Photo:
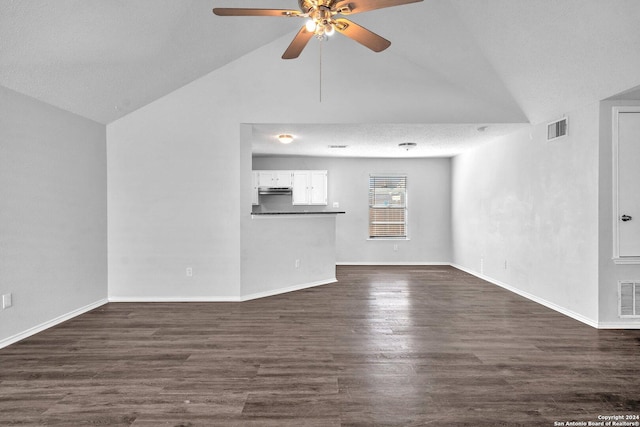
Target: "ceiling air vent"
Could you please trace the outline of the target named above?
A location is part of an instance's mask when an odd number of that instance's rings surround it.
[[[547,125],[547,141],[555,140],[556,139],[567,135],[568,131],[568,120],[566,117],[559,120],[552,122]]]
[[[619,281],[619,316],[623,318],[640,318],[640,281]]]

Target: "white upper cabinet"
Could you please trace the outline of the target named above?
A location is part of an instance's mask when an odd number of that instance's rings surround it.
[[[293,171],[293,186],[292,199],[293,205],[327,205],[327,170],[306,170],[304,171]]]
[[[327,171],[311,171],[311,204],[327,205]]]
[[[298,170],[294,171],[272,170],[255,170],[253,178],[254,182],[253,191],[253,203],[258,205],[258,187],[265,187],[274,188],[283,187],[292,187],[292,205],[327,205],[327,170]]]
[[[305,205],[309,204],[310,200],[310,195],[309,189],[311,184],[310,181],[310,175],[305,171],[294,171],[293,176],[292,201],[293,205]]]
[[[273,173],[270,171],[257,171],[258,179],[258,186],[261,187],[271,187],[273,184]]]
[[[275,179],[276,187],[291,187],[292,185],[292,171],[275,171],[274,174]]]
[[[258,172],[254,171],[252,173],[252,205],[257,205],[259,204],[259,200],[258,179]]]
[[[292,171],[263,171],[254,171],[258,173],[258,187],[292,187]]]

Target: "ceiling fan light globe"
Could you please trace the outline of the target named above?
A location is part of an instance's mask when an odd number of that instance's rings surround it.
[[[316,28],[316,24],[314,20],[310,19],[306,21],[305,26],[307,31],[310,32],[315,32]]]
[[[327,36],[331,36],[335,33],[335,29],[333,25],[331,24],[327,24],[325,27],[324,32]]]

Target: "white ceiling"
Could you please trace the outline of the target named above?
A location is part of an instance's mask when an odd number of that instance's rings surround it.
[[[301,156],[374,157],[386,158],[399,157],[452,157],[471,147],[487,142],[530,126],[519,123],[483,125],[473,124],[298,124],[253,124],[253,154],[259,156]],[[295,138],[293,143],[284,145],[278,141],[277,136],[281,133],[291,134]],[[416,146],[408,150],[398,144],[412,141]],[[347,146],[343,148],[332,148],[331,145]]]
[[[640,0],[427,0],[423,2],[351,16],[353,20],[392,41],[390,49],[376,54],[339,35],[324,45],[323,80],[329,100],[344,111],[343,124],[331,126],[310,123],[279,127],[272,124],[256,124],[253,135],[257,153],[266,153],[273,142],[273,134],[287,131],[298,135],[297,154],[331,155],[336,152],[323,149],[337,139],[351,146],[342,155],[396,156],[398,142],[416,142],[419,146],[404,156],[448,156],[531,123],[542,122],[640,85]],[[277,46],[279,57],[302,24],[298,19],[263,17],[217,17],[210,12],[213,7],[298,8],[294,0],[0,0],[0,85],[96,121],[107,124],[193,81],[241,58],[262,58],[254,53]],[[301,71],[304,61],[316,63],[317,41],[312,40],[299,60],[277,62],[284,75]],[[378,94],[385,118],[364,122],[349,114],[370,102],[372,94]],[[420,109],[426,96],[433,108],[419,111],[411,119],[398,105],[405,102]],[[346,87],[350,98],[337,100]],[[489,126],[484,134],[474,130],[483,125]]]

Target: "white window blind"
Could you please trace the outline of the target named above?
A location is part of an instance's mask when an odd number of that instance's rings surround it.
[[[369,237],[374,239],[377,238],[407,238],[407,208],[406,204],[407,190],[407,180],[406,175],[377,175],[371,174],[369,180]]]

